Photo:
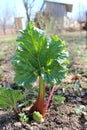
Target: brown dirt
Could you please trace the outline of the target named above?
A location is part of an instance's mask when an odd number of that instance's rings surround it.
[[[83,95],[78,96],[77,93],[74,92],[73,89],[66,89],[64,90],[59,87],[61,86],[58,86],[55,92],[55,94],[59,91],[61,91],[66,98],[65,103],[60,105],[61,104],[57,104],[57,102],[55,102],[53,98],[52,98],[48,111],[46,112],[47,116],[44,122],[42,123],[37,123],[29,118],[29,123],[20,122],[17,118],[15,114],[12,111],[9,115],[6,111],[7,110],[0,110],[0,130],[87,130],[87,115],[86,117],[82,114],[77,115],[74,110],[80,105],[84,104],[84,97],[86,98],[86,102],[85,105],[87,105],[87,91],[85,91]],[[87,108],[85,111],[87,112]]]
[[[79,116],[74,113],[74,108],[78,105],[74,103],[65,103],[65,104],[58,107],[59,111],[55,111],[53,104],[54,103],[52,103],[49,110],[49,114],[46,119],[44,123],[37,123],[33,121],[29,122],[28,124],[18,121],[14,114],[12,112],[10,115],[5,112],[6,111],[1,111],[0,114],[0,129],[3,130],[87,130],[87,120],[83,115],[79,115]]]

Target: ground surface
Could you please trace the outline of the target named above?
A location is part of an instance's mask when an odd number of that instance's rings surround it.
[[[64,104],[61,104],[54,100],[54,98],[52,98],[52,100],[50,104],[49,109],[47,112],[47,117],[43,123],[37,123],[34,121],[30,119],[29,122],[29,123],[20,122],[14,114],[12,111],[9,115],[6,110],[0,109],[0,130],[87,130],[87,116],[86,114],[85,116],[83,112],[84,112],[87,114],[87,51],[85,48],[85,35],[83,32],[82,35],[78,32],[74,33],[72,33],[65,35],[66,34],[59,36],[67,42],[67,45],[70,57],[71,64],[69,66],[70,71],[69,72],[66,78],[63,83],[62,83],[58,86],[56,88],[54,95],[57,95],[59,91],[65,98],[66,98]],[[16,36],[2,36],[4,37],[0,37],[0,84],[4,87],[8,86],[9,85],[13,87],[14,79],[14,73],[13,68],[11,64],[11,60],[12,56],[16,49],[17,44],[16,44],[15,40]],[[76,114],[75,109],[80,107],[80,105],[84,105],[85,106],[84,110],[78,114]],[[47,86],[47,92],[49,95],[49,89]]]

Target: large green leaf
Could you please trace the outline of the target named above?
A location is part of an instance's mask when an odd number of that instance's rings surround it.
[[[66,66],[67,62],[67,56],[65,44],[61,39],[56,36],[52,36],[50,37],[46,35],[44,31],[40,30],[37,28],[35,28],[32,22],[30,22],[25,30],[21,31],[21,36],[19,36],[18,35],[17,40],[19,43],[18,47],[14,56],[12,60],[12,64],[13,64],[16,76],[15,77],[16,82],[20,85],[28,86],[28,85],[36,80],[39,75],[42,75],[45,82],[52,83],[54,83],[59,84],[65,76],[65,75],[67,71]]]

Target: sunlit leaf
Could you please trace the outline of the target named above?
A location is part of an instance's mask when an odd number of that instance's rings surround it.
[[[67,70],[66,65],[68,63],[67,60],[68,55],[66,51],[66,47],[64,42],[59,38],[56,36],[50,36],[50,37],[45,34],[45,32],[39,29],[35,28],[32,22],[30,22],[27,27],[26,29],[21,32],[21,36],[18,36],[17,40],[19,43],[18,47],[14,56],[13,55],[12,64],[13,64],[16,76],[15,77],[16,82],[20,85],[27,86],[36,80],[38,76],[42,76],[44,81],[48,83],[53,83],[58,84],[63,80],[66,75]]]

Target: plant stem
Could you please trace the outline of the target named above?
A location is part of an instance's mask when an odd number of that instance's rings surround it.
[[[50,101],[52,97],[55,90],[55,86],[53,86],[53,87],[48,98],[48,100],[46,104],[46,111],[48,109]]]
[[[39,76],[39,90],[37,99],[33,107],[33,111],[37,111],[41,113],[39,114],[42,114],[44,117],[45,113],[45,106],[44,102],[45,92],[45,86],[42,76]]]
[[[16,114],[17,116],[19,113],[19,112],[15,104],[13,107],[14,111]]]

